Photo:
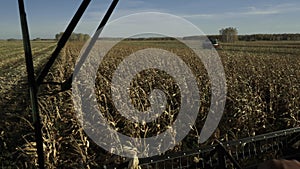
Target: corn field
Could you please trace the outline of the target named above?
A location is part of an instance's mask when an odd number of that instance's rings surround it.
[[[150,104],[148,96],[152,89],[160,89],[167,93],[167,102],[166,110],[155,122],[142,124],[130,122],[120,115],[114,107],[110,93],[110,88],[113,72],[125,57],[139,50],[152,47],[167,50],[179,56],[191,69],[196,77],[201,96],[201,105],[195,125],[191,127],[189,135],[180,143],[166,153],[189,150],[213,143],[215,139],[226,141],[234,140],[278,130],[300,126],[300,42],[283,41],[279,42],[265,42],[261,41],[253,42],[223,43],[222,50],[217,50],[224,67],[228,89],[224,114],[218,128],[212,137],[204,144],[198,144],[198,137],[208,112],[210,104],[211,88],[210,81],[203,65],[200,60],[195,59],[194,53],[176,40],[160,41],[124,41],[114,47],[107,55],[99,67],[95,87],[97,97],[98,107],[114,129],[129,136],[138,137],[148,137],[164,131],[176,119],[180,102],[180,90],[171,76],[159,70],[151,69],[140,72],[132,82],[130,92],[133,105],[140,110],[146,110]],[[62,91],[61,85],[72,73],[81,49],[85,43],[72,41],[68,43],[63,50],[39,92],[39,107],[42,118],[45,159],[47,168],[92,168],[115,164],[122,164],[126,159],[109,153],[96,145],[85,133],[77,119],[72,99],[72,90]],[[32,119],[30,111],[23,47],[21,42],[0,41],[0,105],[1,109],[0,128],[0,168],[35,168],[37,159],[34,137],[34,131],[31,123]],[[55,42],[47,42],[37,41],[32,43],[35,67],[37,74],[49,57],[55,46]]]

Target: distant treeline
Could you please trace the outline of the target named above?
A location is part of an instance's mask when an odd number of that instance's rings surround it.
[[[88,34],[76,33],[72,33],[69,39],[71,41],[87,41],[90,37]],[[58,40],[62,37],[63,33],[64,32],[61,32],[55,35],[55,39]]]
[[[262,41],[260,40],[267,41],[300,41],[300,34],[253,34],[251,35],[238,35],[238,40],[241,41]],[[91,37],[87,34],[77,33],[72,33],[72,34],[69,39],[71,41],[85,41],[89,39]],[[146,38],[131,38],[123,39],[127,41],[136,40],[172,40],[176,39],[176,38],[170,37],[150,37]],[[207,37],[205,36],[190,36],[182,38],[186,40],[195,40],[204,39]],[[207,35],[208,38],[222,40],[222,35]],[[111,38],[107,37],[105,38],[101,38],[99,39],[106,40],[122,40],[122,38]],[[60,39],[63,33],[64,32],[62,32],[55,35],[55,39],[58,40]],[[45,39],[37,38],[32,40],[36,41],[43,40],[45,41],[48,40],[52,40],[50,39]],[[18,39],[10,38],[11,39],[7,39],[7,41],[18,41],[22,39]],[[178,39],[182,39],[181,38],[178,38]]]
[[[300,34],[256,34],[252,35],[239,35],[238,38],[239,40],[244,41],[253,41],[257,40],[272,41],[287,41],[291,40],[292,41],[296,41],[300,40]]]
[[[9,38],[9,39],[6,40],[8,41],[21,41],[22,39]]]
[[[260,40],[267,41],[300,41],[300,34],[254,34],[252,35],[238,35],[238,40],[241,41],[262,41]],[[210,38],[221,39],[221,35],[209,35],[208,37]]]
[[[267,41],[300,41],[300,34],[255,34],[251,35],[237,35],[239,41],[262,41],[260,40]],[[128,41],[143,41],[147,40],[151,41],[170,40],[174,40],[177,38],[169,37],[148,37],[146,38],[128,38],[123,40]],[[207,37],[211,39],[218,39],[222,41],[222,35],[209,35],[205,36],[191,36],[180,38],[177,39],[190,40],[198,40],[200,39],[205,40]],[[122,38],[111,38],[108,37],[104,38],[100,38],[100,40],[122,40]]]
[[[138,40],[142,41],[146,40],[153,41],[168,40],[174,40],[177,38],[169,37],[148,37],[146,38],[128,38],[124,40],[129,41],[133,41]]]
[[[106,40],[121,41],[121,40],[124,41],[160,41],[164,40],[162,41],[171,40],[176,40],[176,38],[170,37],[143,37],[133,38],[129,38],[113,37],[114,38],[106,37],[100,37],[102,38],[98,38],[98,40]]]

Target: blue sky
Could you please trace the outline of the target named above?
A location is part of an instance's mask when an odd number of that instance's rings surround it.
[[[239,34],[270,33],[300,33],[300,1],[298,0],[215,0],[212,1],[208,0],[150,0],[120,0],[119,4],[112,17],[111,20],[127,15],[139,12],[161,12],[176,15],[186,19],[198,27],[206,34],[218,34],[219,29],[230,26],[238,28]],[[25,0],[25,5],[31,34],[31,38],[41,37],[42,38],[53,38],[56,33],[63,31],[80,4],[82,0]],[[21,38],[17,0],[4,0],[0,2],[0,39],[17,38]],[[111,1],[112,0],[93,0],[75,31],[78,32],[93,34],[99,22]]]

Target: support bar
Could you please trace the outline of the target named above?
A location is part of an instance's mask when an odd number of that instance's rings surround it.
[[[43,82],[49,71],[51,67],[54,63],[60,52],[65,45],[75,28],[82,16],[89,4],[91,0],[83,0],[83,1],[77,11],[69,24],[66,29],[59,41],[56,48],[52,54],[49,60],[46,64],[43,69],[39,75],[37,79],[37,85],[40,86]]]
[[[229,158],[229,159],[236,169],[242,169],[242,168],[239,164],[229,152],[228,154],[228,152],[221,142],[218,140],[217,139],[218,144],[216,148],[218,154],[219,164],[219,168],[226,169],[226,164],[225,157]]]
[[[110,6],[101,22],[100,23],[88,46],[84,52],[85,53],[81,56],[85,56],[86,57],[81,57],[78,63],[77,64],[79,70],[81,66],[82,66],[86,59],[86,58],[95,44],[98,38],[113,12],[119,1],[120,0],[113,0],[113,1]],[[75,76],[77,75],[73,73],[66,81],[63,85],[62,88],[62,90],[67,90],[71,88],[71,85],[73,76]]]
[[[30,41],[28,28],[25,10],[24,4],[23,0],[18,0],[19,6],[20,17],[21,25],[25,55],[27,72],[28,76],[28,81],[30,92],[30,96],[32,112],[33,120],[33,124],[35,132],[36,144],[38,159],[38,165],[40,169],[44,169],[44,160],[43,145],[42,130],[41,132],[42,125],[41,125],[39,112],[38,105],[37,92],[37,88],[35,79],[34,74],[34,69],[32,55]]]

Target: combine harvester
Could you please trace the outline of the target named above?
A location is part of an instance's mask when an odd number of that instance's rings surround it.
[[[221,49],[221,45],[219,44],[218,39],[211,38],[207,39],[205,42],[204,41],[202,45],[204,49],[210,49],[214,48],[217,49]]]

